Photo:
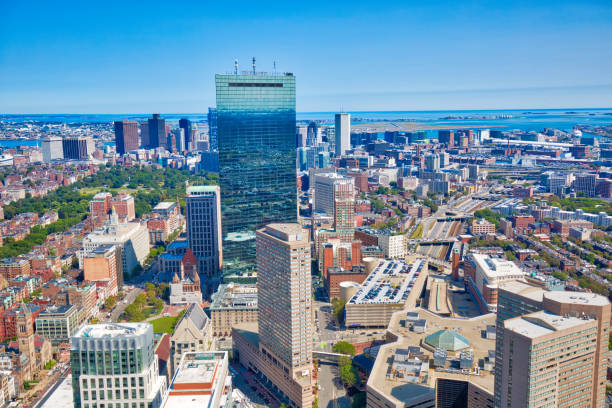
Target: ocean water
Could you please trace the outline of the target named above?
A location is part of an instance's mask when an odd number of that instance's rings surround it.
[[[487,110],[444,111],[366,111],[350,112],[353,124],[381,121],[405,121],[448,126],[450,130],[455,126],[482,126],[505,130],[540,131],[546,128],[552,128],[569,131],[576,125],[599,126],[612,126],[612,108],[595,108],[591,109],[547,109]],[[0,122],[22,122],[26,121],[66,123],[109,123],[115,120],[146,120],[151,114],[60,114],[8,115],[0,115]],[[333,124],[334,112],[297,112],[298,123],[306,123],[312,120],[320,121],[325,124]],[[207,119],[207,113],[169,113],[161,115],[170,123],[175,123],[181,118],[187,118],[197,123],[205,123]]]

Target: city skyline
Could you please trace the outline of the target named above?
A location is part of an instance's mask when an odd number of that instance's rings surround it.
[[[6,40],[0,47],[0,111],[7,113],[56,113],[203,112],[214,103],[214,73],[232,72],[234,59],[238,58],[240,70],[251,70],[251,56],[255,56],[260,71],[291,71],[301,78],[296,90],[299,112],[379,110],[423,110],[612,107],[612,85],[607,74],[612,69],[610,51],[604,40],[612,35],[612,8],[608,3],[593,1],[587,4],[573,2],[501,5],[477,2],[466,5],[393,2],[371,9],[367,3],[311,3],[308,8],[276,4],[265,7],[242,2],[229,10],[220,5],[179,5],[153,4],[145,9],[129,4],[118,7],[73,3],[61,8],[40,3],[33,5],[9,4],[4,11],[0,32]],[[113,17],[100,28],[99,16],[108,7],[117,10]],[[190,55],[191,64],[179,63],[172,55]],[[18,16],[28,14],[27,32]],[[157,58],[158,64],[151,64],[151,58]]]

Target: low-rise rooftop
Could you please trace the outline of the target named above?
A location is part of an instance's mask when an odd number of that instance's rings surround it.
[[[413,262],[409,262],[402,260],[387,260],[380,263],[362,284],[360,288],[347,303],[352,304],[378,304],[401,303],[405,302],[418,276],[425,270],[427,265],[425,259],[417,259]]]

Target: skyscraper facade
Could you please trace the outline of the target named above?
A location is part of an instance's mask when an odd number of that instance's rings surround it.
[[[350,134],[351,130],[350,119],[350,114],[346,113],[337,113],[335,116],[335,148],[336,156],[338,157],[346,153],[347,150],[350,150]]]
[[[152,118],[148,118],[148,129],[149,135],[148,142],[148,146],[145,146],[150,148],[165,147],[167,142],[167,135],[166,128],[165,119],[161,118],[160,114],[153,114]]]
[[[323,211],[330,216],[334,216],[334,230],[340,230],[353,229],[355,225],[354,217],[355,205],[354,179],[351,177],[347,177],[334,173],[315,174],[314,181],[314,198],[316,211]]]
[[[519,281],[503,283],[499,288],[496,327],[494,402],[495,407],[546,406],[564,406],[605,407],[605,391],[610,313],[610,302],[602,295],[561,291],[546,291]],[[545,395],[536,391],[546,389]]]
[[[221,230],[220,191],[219,186],[192,186],[187,189],[186,207],[187,231],[189,246],[198,260],[199,272],[208,276],[215,275],[219,272],[222,262]]]
[[[148,121],[144,121],[139,123],[140,127],[140,135],[141,139],[140,146],[145,147],[143,148],[148,148],[150,143],[149,142],[149,130]]]
[[[307,232],[298,224],[270,224],[257,231],[258,299],[258,315],[261,344],[283,362],[286,366],[295,371],[310,367],[312,363],[312,323],[310,253],[310,245]]]
[[[158,374],[158,358],[153,350],[153,327],[147,323],[110,323],[106,324],[88,325],[76,332],[72,339],[72,345],[70,354],[72,374],[74,408],[91,408],[104,406],[111,407],[126,407],[145,408],[157,408],[161,406],[166,389],[166,378]]]
[[[232,269],[250,269],[255,263],[255,230],[271,222],[297,222],[297,198],[295,133],[296,125],[295,100],[295,77],[291,74],[273,75],[254,73],[250,74],[216,74],[216,90],[220,183],[222,199],[221,205],[223,217],[223,250],[226,263]]]
[[[124,120],[126,121],[114,121],[114,127],[116,146],[117,153],[122,155],[131,150],[135,150],[139,148],[138,131],[138,123],[135,121]]]
[[[71,137],[62,139],[63,156],[65,159],[80,160],[88,160],[93,153],[95,148],[94,142],[91,137],[83,136],[76,137]]]
[[[192,135],[193,126],[190,120],[185,118],[181,118],[179,121],[179,129],[183,129],[184,135],[184,149],[178,151],[182,151],[186,149],[188,150],[192,150],[193,146],[192,147],[193,140],[191,139]]]
[[[62,138],[52,136],[48,138],[42,140],[42,144],[43,162],[48,163],[54,160],[59,160],[63,159],[63,153]]]
[[[438,133],[438,142],[441,143],[445,144],[449,146],[454,146],[454,131],[450,130],[439,130]]]
[[[218,150],[218,128],[217,113],[217,109],[209,107],[208,114],[209,138],[209,150],[214,151]]]

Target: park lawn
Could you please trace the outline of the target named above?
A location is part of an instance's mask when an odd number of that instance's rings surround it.
[[[150,321],[153,326],[154,333],[167,333],[172,334],[174,331],[174,327],[177,320],[179,316],[166,316]]]

